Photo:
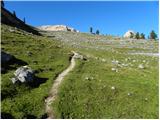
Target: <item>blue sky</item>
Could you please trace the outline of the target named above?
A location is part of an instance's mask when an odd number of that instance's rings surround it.
[[[158,1],[133,1],[117,2],[119,1],[97,2],[89,2],[85,1],[81,2],[76,1],[68,2],[41,1],[37,2],[33,1],[5,1],[5,7],[11,11],[15,10],[18,17],[22,19],[25,17],[26,19],[26,23],[27,23],[34,26],[49,25],[62,24],[70,26],[82,32],[87,32],[89,31],[89,27],[93,26],[93,31],[96,31],[98,28],[102,34],[122,35],[128,30],[132,30],[136,32],[143,32],[147,37],[151,30],[155,30],[155,31],[158,35]]]

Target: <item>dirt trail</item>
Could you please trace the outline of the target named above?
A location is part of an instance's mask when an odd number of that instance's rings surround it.
[[[60,73],[54,82],[49,94],[49,95],[45,100],[45,104],[46,112],[48,116],[48,119],[53,119],[55,118],[54,113],[54,112],[51,105],[57,96],[58,90],[58,89],[64,78],[75,66],[75,61],[76,57],[75,57],[77,53],[73,51],[73,55],[74,54],[71,59],[70,62],[70,64],[67,69],[66,69],[61,73]]]

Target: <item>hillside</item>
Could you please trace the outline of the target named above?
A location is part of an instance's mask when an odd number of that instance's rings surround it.
[[[15,27],[19,28],[20,29],[21,29],[33,34],[40,35],[40,33],[36,30],[37,29],[33,27],[26,24],[21,20],[15,16],[6,9],[3,7],[1,7],[1,23]]]
[[[49,32],[41,31],[42,36],[39,36],[27,33],[26,31],[2,24],[2,41],[1,39],[2,50],[12,55],[16,58],[29,66],[36,71],[36,79],[39,84],[36,86],[29,86],[25,84],[13,84],[10,79],[17,68],[19,68],[23,64],[12,63],[6,67],[6,72],[2,74],[2,84],[1,88],[2,96],[1,106],[2,118],[47,118],[48,116],[45,110],[45,100],[50,95],[50,91],[58,75],[70,65],[70,59],[73,51],[81,55],[86,59],[75,59],[75,66],[64,78],[58,89],[57,96],[51,105],[53,112],[55,118],[98,118],[113,119],[123,118],[148,119],[146,118],[154,119],[158,119],[159,110],[158,109],[159,104],[158,101],[158,87],[159,89],[158,80],[158,41],[152,41],[117,38],[110,36],[93,35],[85,33],[68,32],[60,31]]]

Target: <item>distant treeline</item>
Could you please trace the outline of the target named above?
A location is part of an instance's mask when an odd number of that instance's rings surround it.
[[[133,33],[131,37],[131,38],[140,39],[146,39],[145,34],[143,33],[140,34],[139,32],[136,32],[135,36]],[[152,39],[156,40],[158,38],[157,35],[153,29],[150,33],[150,36],[149,34],[148,39]],[[89,30],[90,33],[95,35],[99,35],[100,33],[99,29],[98,31],[97,29],[95,33],[93,31],[93,27],[90,27]]]

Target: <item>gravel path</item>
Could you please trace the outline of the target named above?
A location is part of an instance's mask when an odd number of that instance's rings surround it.
[[[75,66],[75,58],[76,52],[73,52],[74,55],[72,56],[69,67],[66,69],[61,73],[60,73],[54,82],[49,94],[49,95],[45,100],[46,114],[47,112],[48,118],[49,119],[53,119],[55,118],[53,110],[51,105],[54,101],[57,96],[58,90],[58,89],[64,78]]]

